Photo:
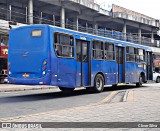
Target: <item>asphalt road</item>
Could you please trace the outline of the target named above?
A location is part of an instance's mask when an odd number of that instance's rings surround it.
[[[83,106],[99,102],[106,98],[109,94],[114,91],[118,91],[119,92],[116,98],[113,98],[113,102],[121,101],[122,98],[127,90],[133,89],[150,88],[155,86],[157,84],[151,84],[146,86],[146,85],[140,88],[135,87],[135,85],[127,86],[121,86],[117,88],[106,87],[103,93],[88,93],[84,88],[80,89],[74,91],[74,93],[70,95],[66,95],[62,93],[59,89],[36,90],[31,90],[15,92],[1,92],[0,95],[0,118],[12,117],[16,116],[32,114],[50,111],[55,110],[70,108],[81,106]]]

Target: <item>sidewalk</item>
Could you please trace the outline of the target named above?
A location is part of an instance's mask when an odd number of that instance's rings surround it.
[[[9,92],[18,91],[33,90],[49,89],[53,89],[57,87],[53,86],[49,86],[41,85],[20,85],[6,84],[0,84],[0,92]]]
[[[19,116],[11,118],[4,119],[0,119],[0,121],[19,122],[160,122],[160,88],[155,88],[151,90],[147,88],[142,88],[144,89],[135,89],[131,90],[125,95],[126,97],[123,101],[123,102],[116,103],[112,103],[106,104],[108,103],[95,104],[67,109],[53,111],[35,114],[31,115],[23,116]]]

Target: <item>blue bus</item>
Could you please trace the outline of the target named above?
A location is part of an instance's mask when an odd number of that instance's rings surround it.
[[[80,32],[53,26],[40,24],[41,25],[31,25],[19,27],[11,30],[9,37],[9,45],[8,68],[8,79],[10,84],[17,84],[40,85],[50,85],[57,86],[63,91],[73,91],[77,87],[86,87],[86,89],[92,90],[96,92],[103,92],[104,86],[109,85],[115,86],[121,83],[134,83],[138,86],[142,86],[142,83],[146,82],[152,79],[153,65],[152,51],[149,47],[128,42],[117,40],[110,38]]]

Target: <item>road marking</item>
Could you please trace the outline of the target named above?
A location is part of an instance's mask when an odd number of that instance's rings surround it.
[[[105,98],[96,104],[103,104],[108,102],[119,92],[117,91],[113,91],[109,94],[111,95],[109,95]]]

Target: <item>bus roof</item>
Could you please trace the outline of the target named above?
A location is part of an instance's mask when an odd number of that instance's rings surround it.
[[[39,27],[37,26],[42,27],[48,27],[56,29],[58,29],[56,30],[66,34],[77,35],[83,35],[85,37],[92,37],[90,38],[100,40],[102,41],[109,40],[109,42],[111,42],[119,44],[127,44],[129,46],[133,46],[139,48],[143,48],[149,51],[153,51],[154,49],[154,48],[147,46],[134,43],[126,41],[119,40],[112,38],[101,36],[96,35],[87,33],[86,32],[82,32],[68,29],[55,26],[51,25],[43,24],[36,24],[32,25],[28,25],[17,27],[10,30],[12,31],[22,29],[28,27],[32,28],[33,27]],[[69,32],[66,32],[67,31]]]

